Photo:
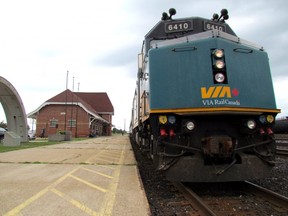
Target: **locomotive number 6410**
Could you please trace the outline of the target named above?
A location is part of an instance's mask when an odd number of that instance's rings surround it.
[[[190,21],[183,21],[179,22],[175,22],[169,23],[165,23],[165,32],[167,33],[178,32],[185,31],[189,31],[193,29],[192,22]]]
[[[213,23],[215,22],[209,22],[205,21],[207,22],[204,21],[204,30],[208,31],[211,30],[215,30],[213,29],[221,31],[226,32],[226,29],[224,25]]]

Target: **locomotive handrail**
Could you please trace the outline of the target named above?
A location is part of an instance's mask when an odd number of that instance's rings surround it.
[[[235,152],[238,151],[249,148],[258,146],[270,143],[271,141],[272,140],[268,140],[266,141],[265,141],[253,144],[242,147],[241,147],[234,149]]]
[[[177,147],[185,149],[194,151],[198,151],[201,152],[201,149],[190,147],[176,144],[167,142],[168,141],[164,141],[162,140],[161,142],[166,145],[172,146],[173,147]]]
[[[253,52],[253,50],[251,49],[237,48],[233,49],[234,52],[244,53],[245,54],[249,54]]]
[[[188,47],[176,47],[172,49],[172,51],[177,52],[181,52],[192,51],[197,50],[197,48],[193,46],[194,47],[190,46],[186,46]]]
[[[221,31],[219,30],[214,29],[209,31],[203,32],[196,34],[191,35],[168,40],[157,40],[151,41],[150,46],[152,48],[157,48],[169,45],[173,45],[180,44],[184,42],[192,42],[200,39],[215,38],[220,38],[229,40],[235,43],[244,45],[252,47],[259,50],[264,51],[264,48],[261,46],[251,42],[232,35]]]

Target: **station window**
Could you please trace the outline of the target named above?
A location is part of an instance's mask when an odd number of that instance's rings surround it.
[[[76,120],[72,119],[73,120],[68,120],[68,127],[76,127]]]
[[[58,120],[56,119],[51,119],[50,122],[50,127],[52,127],[56,128],[58,125]]]

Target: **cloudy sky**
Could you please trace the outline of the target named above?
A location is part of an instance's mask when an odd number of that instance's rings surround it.
[[[222,8],[228,8],[230,18],[227,22],[239,37],[251,41],[264,47],[269,56],[277,105],[282,111],[281,116],[288,116],[288,103],[287,99],[288,81],[288,63],[287,59],[288,41],[288,0],[282,0],[203,0],[199,1],[193,0],[73,0],[0,0],[0,75],[9,81],[16,88],[22,99],[27,113],[37,109],[42,103],[66,89],[66,76],[68,70],[68,88],[72,90],[74,76],[74,91],[78,91],[78,82],[80,92],[107,92],[114,107],[115,113],[112,123],[118,128],[123,129],[126,121],[126,131],[129,127],[133,93],[136,84],[137,62],[137,55],[140,51],[144,35],[160,20],[162,12],[168,11],[172,6],[178,11],[174,18],[197,16],[211,18],[213,13],[219,13]],[[6,121],[4,113],[0,109],[0,121]]]

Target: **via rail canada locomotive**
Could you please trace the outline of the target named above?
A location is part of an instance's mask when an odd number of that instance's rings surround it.
[[[259,46],[239,38],[225,21],[229,18],[227,9],[221,10],[221,15],[214,14],[212,19],[193,17],[178,19],[171,19],[176,13],[176,9],[170,9],[168,14],[164,12],[161,20],[146,34],[141,53],[138,56],[138,79],[133,102],[132,115],[130,129],[132,142],[139,145],[139,149],[146,151],[158,170],[164,170],[167,178],[172,181],[205,182],[239,181],[264,177],[268,175],[275,161],[275,143],[273,133],[273,127],[276,115],[281,111],[276,106],[272,81],[267,53]]]

